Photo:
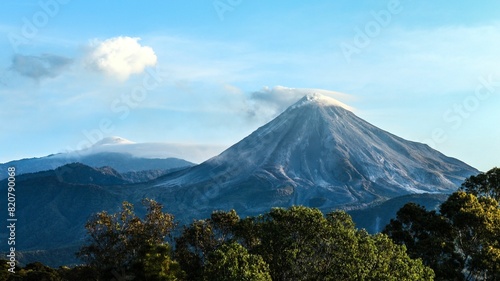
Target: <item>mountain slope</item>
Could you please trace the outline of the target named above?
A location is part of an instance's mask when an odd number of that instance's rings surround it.
[[[129,188],[122,176],[110,168],[95,169],[78,163],[63,166],[54,170],[16,176],[16,217],[20,219],[16,229],[16,249],[21,251],[34,250],[53,249],[70,245],[79,245],[84,237],[85,231],[84,226],[91,214],[104,210],[116,212],[125,198]],[[6,192],[7,180],[1,180],[2,190]]]
[[[449,193],[455,190],[465,177],[475,174],[477,170],[456,159],[444,155],[424,144],[408,141],[380,129],[359,118],[337,101],[320,95],[308,95],[289,108],[279,116],[221,154],[199,165],[164,177],[151,188],[151,193],[173,204],[188,208],[192,205],[200,211],[215,208],[235,208],[251,214],[260,212],[273,206],[303,205],[327,209],[363,204],[412,193]]]

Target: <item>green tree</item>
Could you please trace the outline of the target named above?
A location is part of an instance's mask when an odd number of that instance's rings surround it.
[[[364,230],[357,230],[351,217],[345,212],[337,211],[327,215],[327,218],[332,228],[333,238],[331,244],[330,256],[335,258],[334,263],[323,280],[433,280],[434,274],[431,269],[423,265],[421,260],[413,260],[407,255],[405,246],[396,245],[385,234],[370,235]]]
[[[452,224],[456,234],[454,241],[457,253],[460,254],[465,262],[464,272],[466,272],[466,280],[500,280],[500,268],[497,263],[493,262],[499,258],[498,254],[500,251],[500,209],[497,201],[489,196],[479,198],[472,194],[468,194],[460,191],[453,194],[442,205],[440,210],[442,215]]]
[[[332,233],[327,220],[319,210],[300,206],[294,206],[289,209],[273,208],[270,212],[259,217],[255,218],[256,232],[260,241],[255,248],[250,251],[254,253],[260,254],[269,265],[271,269],[271,275],[274,280],[318,280],[325,274],[325,270],[332,265],[327,258],[334,252],[330,249]]]
[[[168,244],[162,244],[158,245],[151,245],[144,249],[134,267],[135,280],[160,281],[170,281],[185,280],[186,275],[181,269],[179,264],[171,258],[171,250]]]
[[[454,193],[441,205],[439,214],[434,211],[428,212],[424,208],[411,203],[406,205],[398,212],[397,216],[384,230],[395,242],[406,246],[411,257],[416,258],[422,258],[423,262],[434,269],[438,280],[500,280],[500,267],[498,261],[500,261],[500,208],[497,200],[500,188],[499,183],[499,171],[497,167],[487,172],[466,179],[462,186],[462,190]]]
[[[386,234],[378,234],[372,237],[366,236],[362,239],[360,244],[363,245],[357,252],[363,257],[363,262],[356,271],[368,268],[369,270],[362,278],[350,280],[392,280],[396,281],[403,280],[409,281],[416,280],[434,280],[434,271],[428,267],[424,266],[421,259],[411,259],[406,252],[406,247],[395,244]],[[363,241],[365,239],[368,241]]]
[[[11,275],[13,275],[14,274],[8,271],[10,267],[8,263],[8,260],[2,259],[0,259],[0,281],[7,281]]]
[[[319,210],[300,206],[295,206],[288,209],[274,208],[269,212],[256,217],[249,217],[242,220],[233,212],[215,212],[209,219],[196,221],[184,229],[182,235],[176,239],[176,258],[185,272],[188,280],[260,280],[265,277],[264,265],[268,266],[271,280],[433,280],[433,272],[420,261],[411,259],[403,246],[396,245],[385,235],[373,236],[362,230],[357,230],[350,216],[344,212],[332,212],[325,217]]]
[[[195,221],[190,225],[184,228],[181,236],[176,238],[176,243],[175,256],[182,268],[187,274],[188,280],[203,280],[204,268],[208,259],[208,256],[224,244],[234,239],[234,229],[240,220],[240,218],[234,210],[228,212],[220,211],[214,211],[209,219]]]
[[[433,269],[438,280],[460,280],[463,276],[462,271],[465,262],[462,256],[456,252],[454,241],[456,234],[452,226],[447,219],[434,211],[428,211],[422,206],[412,203],[408,203],[400,209],[397,213],[396,219],[392,219],[383,232],[389,236],[395,243],[405,245],[409,256],[415,259],[420,257],[425,264]]]
[[[99,280],[99,273],[96,269],[86,265],[80,265],[71,268],[67,267],[62,267],[59,269],[59,273],[63,280],[68,280],[68,281],[72,280],[87,281],[94,281]]]
[[[9,267],[5,267],[5,271],[0,274],[0,280],[16,280],[39,281],[60,281],[64,280],[56,269],[46,266],[39,262],[34,262],[26,265],[24,268],[16,267],[15,273],[8,272],[7,269]]]
[[[472,194],[478,197],[489,197],[494,198],[497,202],[500,201],[500,168],[495,167],[485,173],[479,173],[478,175],[467,178],[461,186],[461,189],[467,193]]]
[[[344,212],[332,212],[325,217],[319,210],[300,206],[296,206],[288,209],[275,208],[268,213],[253,219],[254,223],[244,222],[246,228],[255,228],[250,232],[257,237],[244,237],[245,243],[251,244],[250,253],[259,254],[269,266],[271,275],[273,280],[433,280],[433,274],[432,270],[424,266],[421,261],[416,261],[409,258],[404,247],[396,245],[384,235],[372,236],[365,231],[356,229],[350,216]]]
[[[116,274],[134,276],[134,272],[131,271],[134,265],[141,261],[150,251],[152,246],[164,245],[166,236],[170,233],[174,226],[173,216],[167,213],[162,212],[162,205],[153,200],[145,199],[143,203],[147,210],[145,218],[141,219],[135,215],[132,204],[124,201],[121,212],[114,214],[109,214],[105,212],[98,213],[89,220],[86,225],[88,237],[88,243],[81,248],[77,255],[91,267],[96,269],[104,279],[109,279],[114,278]]]
[[[270,281],[271,279],[268,266],[264,261],[261,256],[257,255],[249,254],[246,248],[235,242],[223,245],[217,250],[210,254],[204,271],[204,277],[206,281],[232,281],[236,280],[241,281]]]

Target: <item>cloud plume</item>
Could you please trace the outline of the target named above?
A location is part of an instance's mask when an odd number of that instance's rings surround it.
[[[90,50],[87,56],[86,61],[87,65],[97,71],[105,73],[118,79],[123,81],[128,79],[130,75],[143,72],[146,67],[153,66],[157,63],[157,57],[153,49],[150,47],[139,44],[140,38],[136,38],[120,36],[121,37],[114,37],[101,42],[95,42],[90,46]]]
[[[328,90],[307,88],[290,88],[282,86],[276,86],[272,88],[265,87],[258,91],[252,92],[248,100],[248,107],[247,112],[250,118],[265,119],[275,118],[274,117],[282,112],[288,107],[300,99],[307,94],[318,93],[335,99],[344,100],[351,100],[352,98],[350,95],[338,92]]]
[[[45,78],[50,78],[58,76],[65,68],[73,62],[73,60],[65,57],[51,54],[43,54],[39,56],[35,56],[25,55],[16,54],[12,59],[11,70],[23,76],[37,80]]]

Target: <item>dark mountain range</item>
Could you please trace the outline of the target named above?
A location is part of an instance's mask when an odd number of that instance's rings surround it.
[[[122,191],[126,186],[126,181],[115,171],[109,168],[96,169],[80,164],[69,164],[54,170],[16,176],[16,216],[18,220],[16,224],[16,249],[24,251],[46,250],[80,244],[85,232],[84,225],[91,214],[103,210],[115,211],[119,209],[121,202],[125,199],[125,195]],[[3,179],[0,183],[3,191],[7,185],[7,181]]]
[[[18,180],[29,185],[36,183],[52,182],[72,184],[83,185],[119,185],[130,184],[131,182],[126,179],[114,169],[109,167],[95,168],[79,163],[71,163],[52,170],[26,174],[22,175]]]
[[[95,144],[92,148],[87,150],[56,154],[51,155],[39,158],[33,158],[11,161],[0,165],[0,170],[5,170],[9,167],[16,167],[18,174],[35,173],[35,172],[52,170],[64,165],[78,162],[96,168],[106,166],[111,167],[115,170],[121,173],[146,171],[151,170],[166,170],[182,168],[193,166],[193,163],[177,158],[147,158],[135,156],[131,153],[126,152],[126,148],[131,145],[129,144],[120,145],[124,146],[123,152],[109,152],[106,150],[117,150],[121,143],[117,143],[109,144],[102,141],[116,140],[116,137],[106,139]],[[0,174],[0,179],[6,179],[6,174]]]

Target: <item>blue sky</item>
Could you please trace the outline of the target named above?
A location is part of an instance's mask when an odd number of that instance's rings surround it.
[[[356,114],[375,125],[407,139],[426,143],[446,154],[460,159],[483,171],[500,165],[500,132],[498,128],[500,99],[500,1],[439,1],[386,0],[382,1],[260,1],[238,0],[202,1],[96,1],[42,0],[38,1],[3,1],[0,5],[0,149],[0,162],[55,153],[85,147],[103,136],[119,136],[138,142],[158,142],[227,145],[235,143],[271,119],[301,95],[315,89],[333,90],[332,96],[353,107]]]

